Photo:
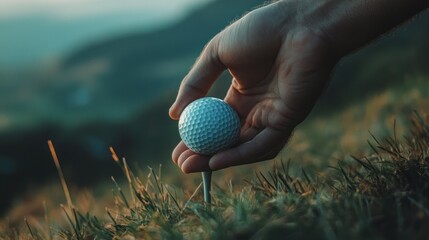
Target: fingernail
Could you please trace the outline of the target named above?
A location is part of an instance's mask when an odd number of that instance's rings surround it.
[[[180,166],[180,167],[183,173],[187,174],[196,172],[198,170],[193,169],[192,165],[190,166],[189,167],[186,161]]]
[[[210,161],[209,159],[209,164],[208,164],[210,169],[213,171],[219,170],[218,169],[216,166],[216,162],[211,159]]]

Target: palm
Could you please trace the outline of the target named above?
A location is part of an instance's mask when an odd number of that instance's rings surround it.
[[[261,11],[247,16],[226,30],[224,34],[234,35],[236,38],[226,38],[230,41],[220,42],[219,58],[229,70],[234,79],[226,96],[225,100],[237,110],[242,120],[242,141],[245,142],[253,138],[263,130],[269,129],[272,137],[276,142],[265,155],[272,156],[285,144],[292,128],[304,118],[312,106],[311,98],[316,99],[328,77],[330,69],[319,62],[325,60],[320,51],[315,51],[311,41],[316,39],[307,39],[299,33],[289,32],[283,34],[274,26],[265,26],[260,24],[264,20],[258,19],[266,17],[267,11]],[[289,40],[281,41],[287,34],[294,35]],[[252,31],[237,32],[243,28],[252,29]],[[252,41],[243,43],[240,39],[252,39]],[[300,78],[293,76],[298,74]],[[311,88],[306,87],[310,84]]]

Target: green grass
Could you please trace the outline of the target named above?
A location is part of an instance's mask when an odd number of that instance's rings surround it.
[[[428,226],[429,222],[429,118],[415,113],[412,118],[410,131],[402,137],[398,137],[395,124],[391,136],[381,139],[374,137],[367,142],[373,153],[360,157],[349,156],[323,171],[308,171],[304,168],[299,171],[292,171],[293,163],[289,161],[276,161],[270,171],[257,171],[254,176],[245,181],[244,187],[237,187],[232,184],[223,188],[215,185],[212,191],[213,198],[211,206],[203,202],[201,185],[191,194],[162,180],[161,171],[150,170],[147,174],[134,174],[124,159],[120,160],[112,150],[113,157],[124,174],[125,184],[119,184],[112,178],[114,205],[106,209],[104,214],[95,215],[90,212],[82,212],[70,200],[68,206],[62,206],[65,223],[57,223],[50,221],[49,210],[45,208],[45,216],[36,222],[24,221],[21,228],[9,226],[4,222],[0,232],[0,239],[183,239],[355,239],[425,239],[429,234]]]

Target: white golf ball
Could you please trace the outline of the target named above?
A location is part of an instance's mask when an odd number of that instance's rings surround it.
[[[182,140],[188,148],[197,153],[205,155],[211,155],[228,148],[237,143],[240,133],[240,120],[237,113],[227,103],[220,99],[211,97],[204,97],[196,100],[188,105],[181,114],[179,121],[179,133]]]

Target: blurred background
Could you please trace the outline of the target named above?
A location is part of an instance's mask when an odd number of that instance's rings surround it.
[[[43,200],[50,199],[51,184],[60,190],[58,177],[48,149],[47,139],[53,140],[67,180],[76,189],[94,189],[113,175],[120,175],[120,170],[111,159],[109,146],[113,146],[119,155],[144,169],[162,164],[165,172],[177,179],[186,178],[171,162],[169,154],[179,139],[176,122],[170,120],[167,114],[181,80],[186,74],[208,40],[234,20],[263,3],[259,0],[172,0],[168,1],[146,0],[62,0],[1,0],[0,5],[0,189],[0,215],[16,219],[40,210],[40,191],[44,194]],[[312,168],[326,168],[330,163],[350,154],[362,154],[370,149],[366,146],[369,131],[381,135],[391,132],[394,119],[402,126],[407,126],[408,118],[414,110],[424,112],[429,110],[429,14],[425,13],[404,26],[367,47],[343,59],[334,71],[332,82],[313,112],[295,133],[289,145],[278,158],[297,159],[297,168],[306,163]],[[239,168],[229,169],[216,174],[235,175],[239,182],[247,173],[271,166],[268,162]],[[224,74],[209,95],[223,97],[230,80],[228,74]],[[35,201],[36,207],[18,211],[19,207]]]

